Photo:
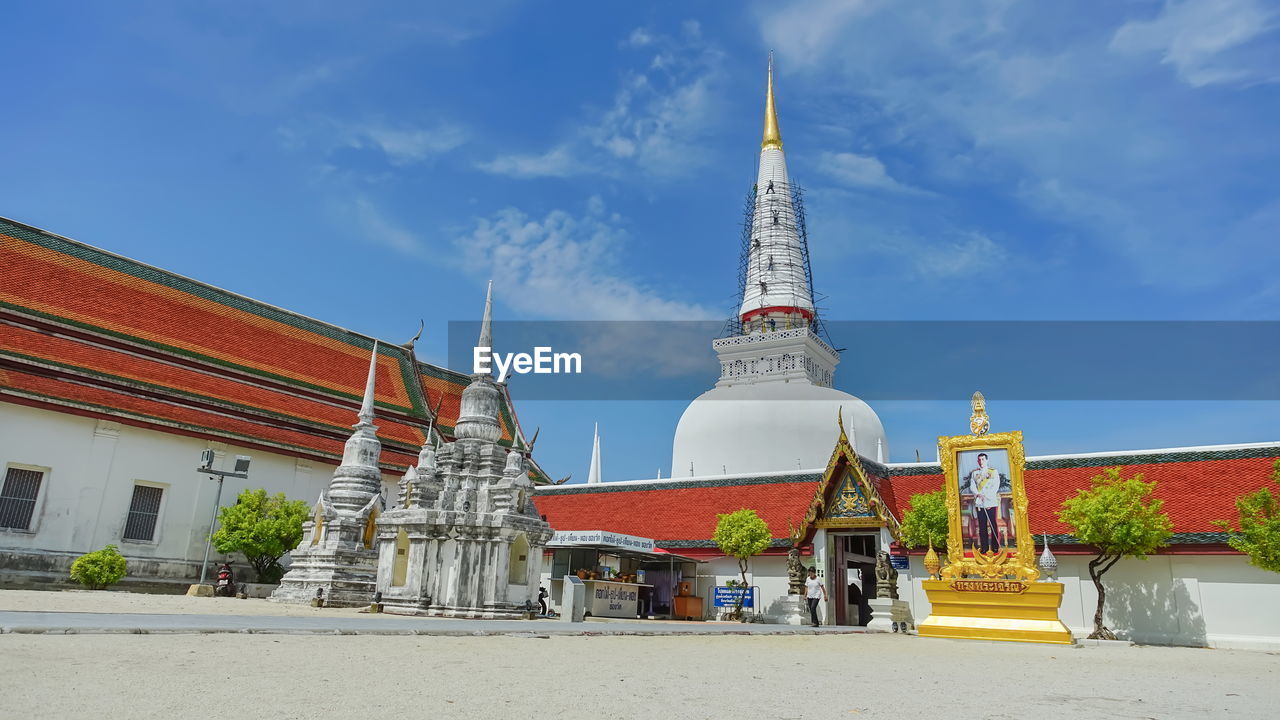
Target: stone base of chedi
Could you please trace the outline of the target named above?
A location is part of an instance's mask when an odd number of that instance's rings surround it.
[[[306,603],[317,597],[317,590],[321,590],[325,606],[350,607],[369,605],[375,590],[377,551],[365,546],[363,540],[367,523],[357,519],[336,518],[328,526],[343,524],[353,526],[340,530],[336,527],[325,543],[309,547],[305,538],[301,547],[293,552],[290,570],[269,599],[280,602]],[[314,536],[325,531],[323,526],[318,531],[313,527],[307,534]],[[339,540],[340,535],[354,536],[355,540]]]

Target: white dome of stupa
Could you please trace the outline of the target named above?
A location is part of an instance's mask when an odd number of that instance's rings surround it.
[[[842,410],[845,427],[856,452],[869,459],[888,459],[889,449],[880,419],[867,403],[843,391],[802,382],[748,384],[714,388],[696,398],[683,413],[676,431],[673,448],[672,477],[749,473],[825,468],[838,438],[837,413]]]

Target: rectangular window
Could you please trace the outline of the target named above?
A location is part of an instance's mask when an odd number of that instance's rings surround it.
[[[38,470],[23,469],[10,467],[7,470],[3,486],[0,490],[0,527],[14,529],[26,530],[30,529],[39,492],[44,473]]]
[[[124,540],[153,541],[163,493],[163,488],[144,485],[135,485],[123,536]]]

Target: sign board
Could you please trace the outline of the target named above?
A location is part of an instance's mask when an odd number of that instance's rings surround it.
[[[718,607],[735,607],[738,602],[738,598],[743,595],[744,589],[736,587],[716,586],[713,590],[713,606]],[[756,587],[752,587],[745,590],[746,596],[743,602],[743,607],[755,607],[754,597]]]
[[[593,617],[637,618],[639,585],[603,581],[587,581],[587,608]]]
[[[909,563],[909,557],[901,555],[890,555],[890,563],[893,568],[897,570],[908,570],[910,566]]]
[[[655,551],[654,539],[596,530],[586,530],[584,531],[556,531],[547,546],[552,547],[597,546],[609,546],[627,550],[650,553]]]

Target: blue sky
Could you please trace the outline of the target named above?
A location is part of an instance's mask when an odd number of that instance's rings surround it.
[[[271,3],[29,3],[8,9],[10,28],[0,54],[7,111],[0,118],[0,214],[389,341],[408,339],[426,319],[425,360],[444,360],[447,322],[477,315],[486,278],[495,278],[497,315],[508,320],[719,319],[733,308],[741,204],[753,181],[760,137],[765,57],[776,51],[779,118],[793,178],[806,187],[815,283],[832,320],[1066,319],[1277,320],[1280,295],[1276,242],[1280,232],[1280,7],[1267,2],[843,2],[814,0],[790,3]],[[1275,402],[1002,403],[991,397],[995,429],[1022,428],[1034,453],[1276,440],[1280,409]],[[684,402],[536,402],[517,404],[528,433],[542,425],[538,457],[552,474],[585,478],[592,422],[601,422],[607,480],[669,473],[671,436]],[[968,398],[948,402],[879,402],[895,461],[929,456],[937,436],[965,431]],[[1112,346],[1099,353],[1161,353],[1161,348]],[[839,388],[858,394],[858,378],[836,374]]]

